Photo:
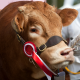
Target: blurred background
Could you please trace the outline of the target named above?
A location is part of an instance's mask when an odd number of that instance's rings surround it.
[[[47,0],[47,1],[50,5],[54,5],[59,8],[62,6],[63,6],[64,2],[64,0]],[[74,5],[79,4],[80,2],[80,0],[74,0],[73,6]],[[70,1],[71,0],[69,0],[69,1]]]

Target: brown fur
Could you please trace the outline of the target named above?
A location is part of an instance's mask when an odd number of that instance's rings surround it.
[[[46,80],[46,78],[40,79],[40,78],[44,77],[44,75],[40,68],[36,65],[37,66],[37,70],[35,67],[32,63],[29,62],[29,58],[25,56],[25,54],[23,52],[23,46],[22,44],[18,42],[15,30],[20,33],[20,34],[26,41],[30,41],[34,42],[37,47],[46,42],[50,37],[55,35],[62,36],[61,33],[62,25],[62,21],[65,26],[67,23],[69,26],[70,22],[67,22],[64,18],[63,13],[60,13],[60,15],[63,19],[63,20],[61,20],[61,19],[55,11],[55,8],[54,8],[46,3],[40,2],[33,2],[21,1],[19,2],[15,2],[10,4],[2,10],[1,9],[0,16],[0,80],[36,80],[31,77],[39,76],[39,77],[35,79],[42,80]],[[43,32],[41,36],[37,38],[31,38],[28,32],[30,27],[27,27],[32,25],[34,24],[37,24],[42,26]],[[47,63],[50,62],[49,58],[47,57],[51,57],[50,55],[46,53],[46,50],[39,56]],[[54,52],[58,47],[62,47],[67,46],[63,41],[54,47],[49,49],[47,49],[47,53],[49,50],[50,52],[53,51],[52,49],[54,48]],[[19,6],[23,6],[25,3],[27,7],[27,10],[22,9],[22,12],[19,12],[18,9]],[[16,29],[13,25],[14,29],[13,30],[11,23],[12,19],[15,19]],[[74,11],[75,15],[76,13],[75,19],[77,15],[77,11]],[[21,18],[21,16],[23,17],[21,14],[23,14],[25,18]],[[38,75],[39,71],[42,76]],[[71,18],[71,23],[73,20],[73,18]],[[16,19],[19,18],[20,22]],[[73,15],[70,16],[74,16],[74,13]],[[30,6],[27,6],[28,4]],[[31,15],[34,14],[34,16]],[[64,19],[66,21],[63,21]],[[38,31],[37,33],[39,34]]]

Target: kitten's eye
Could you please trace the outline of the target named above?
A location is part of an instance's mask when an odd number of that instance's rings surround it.
[[[36,29],[31,29],[31,32],[36,32],[38,30]]]

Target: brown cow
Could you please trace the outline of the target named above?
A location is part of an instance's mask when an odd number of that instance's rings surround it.
[[[38,47],[43,44],[46,43],[49,38],[56,35],[62,37],[61,33],[62,25],[66,26],[67,25],[68,25],[76,18],[78,13],[76,10],[72,9],[65,9],[60,12],[59,15],[55,12],[55,7],[53,7],[47,4],[48,3],[40,2],[32,2],[22,1],[20,2],[16,2],[12,3],[7,6],[2,10],[1,9],[0,16],[0,80],[36,80],[34,79],[43,80],[41,79],[45,76],[43,72],[38,66],[35,62],[35,64],[37,68],[31,63],[29,62],[29,58],[25,56],[25,55],[23,52],[23,45],[18,41],[16,32],[26,41],[31,41]],[[59,68],[64,67],[68,65],[75,60],[74,59],[74,58],[72,49],[66,45],[64,41],[61,41],[61,42],[54,46],[52,46],[46,49],[42,52],[40,56],[50,68],[54,71],[55,68]]]

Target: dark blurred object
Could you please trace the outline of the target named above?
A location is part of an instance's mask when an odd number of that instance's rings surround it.
[[[59,8],[63,5],[64,1],[65,0],[47,0],[47,3],[51,5],[55,5],[58,9]],[[80,2],[80,0],[74,0],[74,5],[79,4]]]
[[[80,0],[74,0],[74,5],[80,3]]]
[[[47,0],[47,3],[51,5],[54,5],[59,8],[60,7],[63,5],[63,1],[65,0]]]

